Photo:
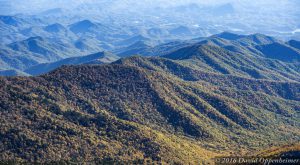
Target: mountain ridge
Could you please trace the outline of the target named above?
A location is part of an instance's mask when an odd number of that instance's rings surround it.
[[[25,70],[24,72],[25,72],[31,75],[40,75],[46,73],[55,69],[63,65],[71,65],[90,64],[96,64],[109,63],[117,60],[119,57],[108,52],[101,52],[97,53],[85,56],[76,57],[72,57],[61,60],[51,63],[47,63],[36,65]]]

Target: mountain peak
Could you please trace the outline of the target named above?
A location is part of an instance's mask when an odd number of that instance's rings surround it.
[[[136,35],[138,36],[134,36],[128,39],[128,41],[137,41],[135,42],[141,41],[145,41],[150,40],[150,39],[142,35]]]
[[[82,33],[87,31],[91,28],[96,27],[97,25],[89,20],[83,20],[81,21],[80,21],[71,25],[70,26],[70,30],[74,32],[75,33]]]
[[[290,42],[289,40],[287,44],[293,47],[294,48],[299,49],[300,51],[300,41],[294,40],[290,40]]]
[[[33,36],[35,37],[31,37],[23,41],[44,41],[43,37],[39,36]]]
[[[241,35],[225,31],[226,32],[223,32],[219,34],[214,35],[211,37],[218,37],[224,39],[230,40],[234,40],[239,39],[245,37],[244,35]]]
[[[16,51],[20,51],[24,52],[28,51],[43,54],[45,54],[45,49],[42,47],[45,45],[45,41],[42,37],[38,36],[34,36],[36,37],[31,37],[27,39],[22,41],[9,44],[9,47],[14,50]]]
[[[56,33],[61,31],[66,29],[65,28],[63,25],[62,25],[58,23],[53,24],[49,25],[44,28],[47,32],[52,32]]]
[[[76,24],[89,25],[91,26],[95,24],[93,23],[89,20],[83,20],[81,21],[80,21]]]
[[[146,47],[150,47],[150,45],[151,44],[147,43],[147,41],[144,41],[140,40],[142,41],[138,41],[128,47],[129,48],[135,48]]]

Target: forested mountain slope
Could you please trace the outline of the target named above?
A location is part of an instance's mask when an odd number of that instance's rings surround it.
[[[300,107],[300,83],[295,81],[264,79],[260,80],[243,76],[231,75],[208,72],[192,66],[195,64],[186,65],[184,60],[173,60],[155,57],[130,57],[108,65],[97,65],[65,66],[45,75],[30,78],[20,77],[0,79],[1,113],[1,159],[7,160],[15,158],[32,161],[43,161],[67,159],[88,161],[96,159],[133,160],[148,158],[152,160],[173,163],[194,163],[203,159],[207,160],[218,155],[246,155],[251,151],[257,151],[275,144],[298,143],[300,135],[298,114]]]

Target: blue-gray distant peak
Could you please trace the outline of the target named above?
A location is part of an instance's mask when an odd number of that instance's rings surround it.
[[[49,25],[44,28],[47,32],[52,32],[56,33],[61,32],[61,31],[66,30],[64,26],[58,23],[54,23],[56,24]]]

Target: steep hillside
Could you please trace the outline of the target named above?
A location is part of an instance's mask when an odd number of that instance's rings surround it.
[[[87,161],[96,159],[113,160],[131,160],[148,159],[161,162],[185,164],[190,163],[194,164],[200,160],[208,160],[216,156],[225,155],[247,155],[247,153],[264,149],[274,144],[282,144],[298,142],[300,136],[298,111],[300,103],[300,84],[296,82],[280,82],[254,79],[204,72],[182,64],[179,60],[174,60],[159,58],[130,57],[108,65],[99,65],[65,66],[48,74],[42,76],[29,78],[0,78],[0,107],[1,119],[0,136],[1,160],[9,160],[15,158],[29,161],[70,160],[82,160]]]
[[[61,160],[63,155],[66,160],[75,159],[92,160],[96,158],[126,160],[149,158],[153,160],[174,161],[178,162],[191,161],[204,157],[216,155],[212,152],[207,152],[195,141],[177,137],[171,133],[179,129],[178,137],[185,133],[200,138],[205,135],[200,132],[200,126],[193,126],[186,115],[176,114],[177,110],[162,101],[157,101],[160,97],[151,85],[147,73],[137,68],[116,65],[112,66],[93,66],[65,67],[45,76],[34,78],[17,78],[1,79],[1,126],[1,148],[5,148],[1,155],[1,159],[8,159],[17,158],[34,161]],[[11,92],[20,95],[28,96],[29,100],[20,98],[20,104],[27,104],[21,109],[11,99],[15,96]],[[21,118],[18,122],[11,122],[14,117],[10,115],[12,111]],[[5,144],[13,144],[19,142],[18,148]],[[13,82],[26,83],[22,85],[12,84]],[[172,154],[176,154],[179,158],[173,159]],[[38,151],[42,156],[34,156]],[[178,141],[183,147],[177,146]],[[16,135],[13,139],[10,135]],[[63,143],[57,144],[58,140]],[[30,96],[25,94],[31,92]],[[48,89],[48,85],[53,86]],[[20,154],[23,152],[28,154]]]
[[[163,56],[163,57],[175,60],[179,60],[183,65],[192,67],[197,70],[215,73],[247,77],[248,78],[262,79],[279,80],[290,80],[299,81],[300,72],[299,63],[287,63],[272,59],[263,57],[259,55],[254,56],[250,54],[244,54],[228,50],[222,47],[209,44],[204,44],[196,44],[179,49]]]
[[[294,52],[295,50],[290,46],[282,41],[276,39],[272,37],[261,34],[241,35],[236,34],[227,32],[222,32],[224,33],[217,34],[207,38],[201,41],[199,44],[207,44],[221,47],[230,51],[247,55],[249,55],[257,57],[261,57],[280,60],[286,61],[286,60],[290,58],[288,57],[284,60],[285,55],[285,51],[287,51],[286,53],[290,54],[290,52],[298,53],[299,55],[299,52]],[[276,52],[276,51],[280,51],[281,52]]]
[[[258,46],[257,45],[257,49],[261,51],[267,58],[276,59],[287,62],[299,62],[300,60],[300,51],[296,49],[292,49],[291,47],[283,45],[279,43],[273,43],[271,44],[264,45]]]

